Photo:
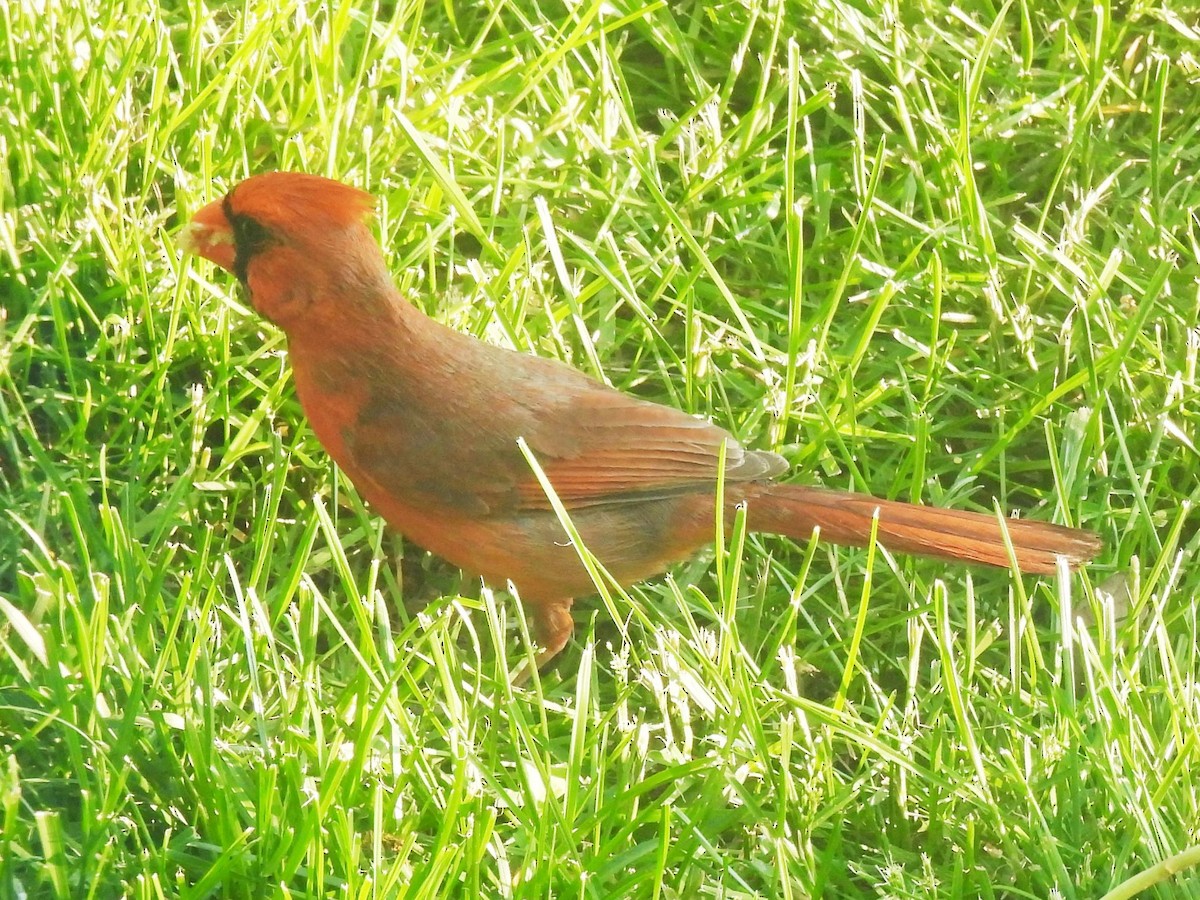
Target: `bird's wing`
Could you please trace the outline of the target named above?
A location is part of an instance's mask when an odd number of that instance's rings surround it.
[[[568,508],[599,503],[622,502],[698,489],[715,490],[720,457],[724,443],[726,480],[733,483],[772,477],[787,469],[786,461],[774,454],[747,450],[724,429],[675,409],[644,401],[612,390],[604,389],[576,397],[570,409],[547,417],[546,422],[526,439],[558,496]],[[522,508],[546,508],[550,503],[532,471],[517,480],[517,490]]]
[[[394,389],[377,395],[365,406],[345,441],[354,466],[391,494],[412,504],[430,504],[472,515],[499,515],[550,507],[550,502],[516,442],[523,436],[566,508],[651,499],[693,490],[714,490],[721,449],[725,444],[726,481],[737,482],[773,477],[786,469],[786,462],[774,453],[746,450],[725,430],[681,411],[628,396],[556,365],[532,381],[541,386],[547,374],[568,379],[561,391],[497,390],[490,405],[491,419],[455,409],[456,399],[443,394],[441,406],[433,409],[420,399],[406,400]]]

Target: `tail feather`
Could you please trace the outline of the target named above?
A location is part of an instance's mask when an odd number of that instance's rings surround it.
[[[878,499],[867,495],[805,486],[773,484],[759,495],[750,498],[749,516],[752,529],[807,540],[818,527],[822,539],[839,544],[864,547],[869,541],[873,518],[878,509],[878,542],[889,550],[1008,568],[1011,563],[1002,528],[996,516]],[[1075,528],[1017,519],[1003,520],[1019,569],[1031,573],[1054,573],[1058,557],[1063,557],[1071,567],[1079,567],[1094,557],[1102,547],[1097,534]]]

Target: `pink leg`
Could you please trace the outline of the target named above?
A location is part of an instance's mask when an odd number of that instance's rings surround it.
[[[536,659],[538,668],[542,669],[562,651],[572,636],[574,624],[570,611],[573,603],[571,598],[556,602],[531,605],[528,610],[532,613],[532,621],[535,636],[542,649],[538,653]]]

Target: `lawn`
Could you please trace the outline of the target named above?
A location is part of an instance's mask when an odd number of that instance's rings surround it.
[[[20,0],[0,8],[0,890],[0,897],[1102,897],[1199,897],[1200,781],[1197,530],[1200,319],[1200,25],[1191,0],[1087,4],[929,0],[468,2],[168,4]],[[1043,578],[725,530],[715,549],[642,584],[577,603],[575,638],[555,665],[522,686],[508,677],[533,651],[519,604],[498,584],[489,589],[388,531],[316,443],[294,395],[283,334],[254,315],[231,277],[174,244],[190,214],[250,173],[299,169],[350,181],[378,197],[377,229],[398,285],[431,317],[495,343],[565,360],[616,387],[713,419],[749,445],[785,455],[795,481],[1093,528],[1107,546],[1084,572]]]

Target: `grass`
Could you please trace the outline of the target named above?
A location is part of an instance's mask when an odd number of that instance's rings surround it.
[[[1198,320],[1198,26],[1188,3],[869,2],[360,4],[151,5],[49,0],[0,9],[0,297],[0,892],[14,896],[1096,897],[1141,874],[1120,896],[1200,897],[1193,861],[1200,810],[1197,672]],[[1105,536],[1103,557],[1080,576],[1032,579],[865,551],[805,546],[728,529],[723,545],[660,578],[579,606],[577,637],[557,667],[519,688],[505,674],[531,651],[519,607],[387,533],[313,439],[292,392],[282,335],[253,316],[222,272],[178,255],[171,239],[190,213],[252,171],[300,168],[352,181],[379,196],[379,230],[398,282],[426,312],[468,333],[570,362],[618,387],[716,419],[752,445],[784,452],[802,481],[1089,526]]]

